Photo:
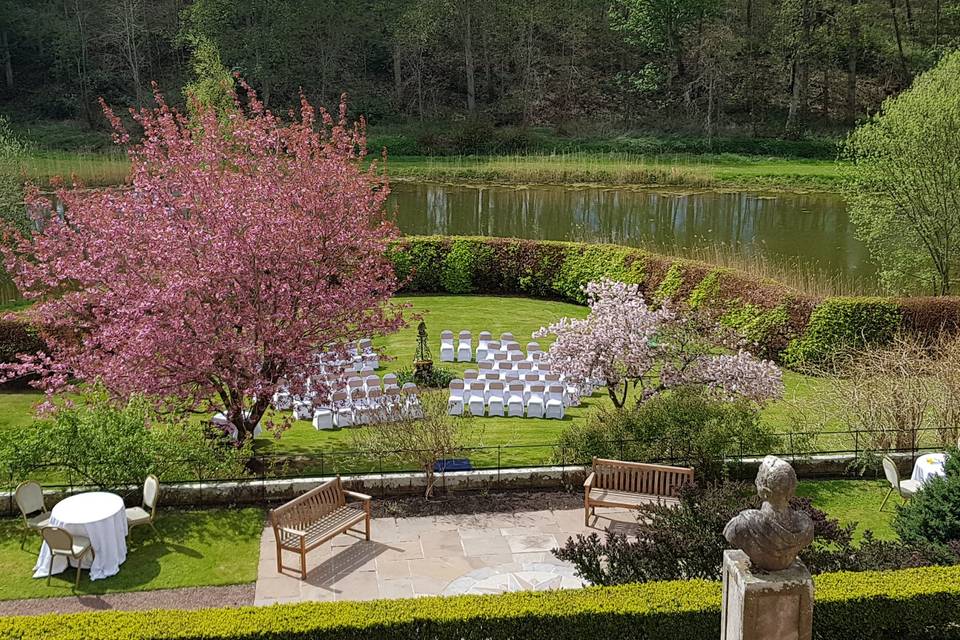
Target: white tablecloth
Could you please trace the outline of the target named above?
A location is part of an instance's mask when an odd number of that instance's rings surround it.
[[[124,504],[121,496],[104,492],[91,492],[71,496],[58,503],[51,511],[50,525],[64,528],[72,534],[86,536],[90,541],[96,556],[91,565],[89,552],[84,558],[83,567],[90,569],[90,580],[106,578],[119,573],[119,567],[126,559],[126,537],[128,530]],[[34,578],[46,577],[50,563],[50,551],[47,544],[43,543],[34,571]],[[58,555],[54,560],[51,573],[56,575],[67,568],[67,558]]]
[[[945,475],[944,465],[946,459],[946,455],[942,453],[922,455],[916,460],[911,479],[922,484],[932,477],[941,476]]]

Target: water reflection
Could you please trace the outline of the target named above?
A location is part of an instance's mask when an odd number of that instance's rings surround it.
[[[834,194],[781,194],[704,192],[688,194],[609,188],[568,188],[556,187],[466,186],[423,183],[401,183],[392,185],[391,204],[396,204],[399,226],[407,234],[476,235],[615,243],[671,251],[721,246],[733,247],[747,255],[760,255],[780,264],[802,264],[851,280],[871,279],[875,273],[864,245],[856,239],[842,199]]]

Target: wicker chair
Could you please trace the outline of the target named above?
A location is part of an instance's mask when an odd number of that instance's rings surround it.
[[[158,537],[161,537],[154,525],[157,505],[159,498],[160,487],[159,482],[156,476],[151,474],[145,479],[143,490],[143,497],[142,506],[129,508],[125,509],[128,528],[128,536],[133,527],[146,524],[150,526]]]
[[[50,562],[48,567],[47,584],[49,585],[54,558],[58,555],[77,560],[76,586],[79,586],[80,575],[82,560],[87,553],[91,553],[91,559],[95,558],[95,553],[90,542],[85,536],[73,535],[65,529],[47,526],[41,529],[41,534],[50,551]]]
[[[24,526],[21,538],[21,549],[23,548],[27,535],[32,532],[39,532],[49,524],[49,513],[45,505],[41,486],[36,481],[24,481],[15,489],[15,500],[23,518]]]

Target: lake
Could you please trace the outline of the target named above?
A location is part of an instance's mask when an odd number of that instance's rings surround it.
[[[659,190],[592,187],[575,188],[551,186],[477,186],[400,182],[391,184],[390,208],[395,209],[400,229],[407,234],[472,235],[612,243],[644,247],[652,250],[710,259],[717,252],[754,258],[785,270],[798,267],[846,283],[874,283],[876,271],[864,244],[857,239],[841,196],[827,193],[687,192]]]

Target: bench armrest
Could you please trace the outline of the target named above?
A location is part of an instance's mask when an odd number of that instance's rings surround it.
[[[365,501],[372,501],[372,496],[358,492],[344,490],[344,496],[351,497],[358,500]]]
[[[287,527],[281,527],[283,526],[277,528],[283,532],[299,537],[303,537],[307,534],[302,531]]]
[[[589,489],[593,487],[593,484],[596,476],[595,472],[591,472],[586,479],[583,485],[584,489]]]

